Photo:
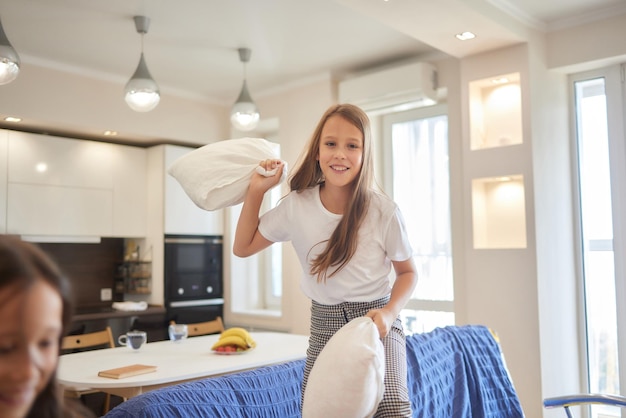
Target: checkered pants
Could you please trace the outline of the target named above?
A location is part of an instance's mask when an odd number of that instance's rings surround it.
[[[383,342],[386,360],[385,365],[385,376],[384,380],[385,390],[383,398],[375,415],[376,418],[388,417],[392,418],[411,417],[412,413],[407,386],[407,371],[405,337],[400,319],[398,317]],[[384,307],[390,298],[386,297],[372,302],[346,302],[336,305],[321,305],[313,300],[311,310],[311,331],[302,387],[302,400],[309,374],[317,357],[333,334],[351,320],[357,317],[363,316],[370,310]]]

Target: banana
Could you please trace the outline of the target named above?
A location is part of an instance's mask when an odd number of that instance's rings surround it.
[[[246,340],[236,335],[230,335],[230,336],[219,338],[217,342],[215,342],[211,348],[213,350],[220,346],[224,346],[233,345],[243,349],[247,349],[250,348]]]
[[[243,328],[237,327],[233,327],[227,329],[221,333],[220,338],[225,338],[231,336],[237,336],[245,340],[248,346],[247,348],[252,348],[256,347],[256,343],[247,330]]]
[[[245,339],[249,337],[249,335],[248,331],[243,328],[237,327],[233,327],[225,330],[221,333],[221,338],[226,337],[232,335],[237,335]]]

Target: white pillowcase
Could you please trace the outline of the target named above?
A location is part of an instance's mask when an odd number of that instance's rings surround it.
[[[193,202],[200,208],[211,211],[242,203],[252,175],[259,166],[259,162],[266,159],[278,159],[277,151],[279,146],[262,138],[241,138],[221,141],[209,144],[190,152],[176,160],[168,169],[168,173],[176,179]],[[287,169],[285,165],[281,178],[282,182],[287,176]]]
[[[336,332],[323,349],[316,360],[309,376],[303,399],[303,418],[357,418],[372,417],[375,413],[384,393],[385,358],[383,345],[374,322],[368,317],[358,317],[349,322]]]

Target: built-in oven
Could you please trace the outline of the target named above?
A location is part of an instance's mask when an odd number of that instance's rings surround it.
[[[198,236],[166,235],[164,241],[165,245],[164,259],[165,263],[164,270],[165,301],[167,310],[168,321],[173,320],[180,323],[202,322],[214,319],[218,316],[223,316],[223,236]]]

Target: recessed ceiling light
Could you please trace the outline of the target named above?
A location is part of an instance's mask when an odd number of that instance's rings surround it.
[[[4,118],[4,121],[17,123],[18,122],[19,122],[23,119],[16,117],[8,116]]]
[[[459,33],[455,35],[456,38],[463,41],[472,39],[476,37],[477,36],[473,33],[468,31],[460,33]]]
[[[103,135],[108,136],[116,136],[118,134],[117,131],[116,131],[107,130],[103,132]]]

